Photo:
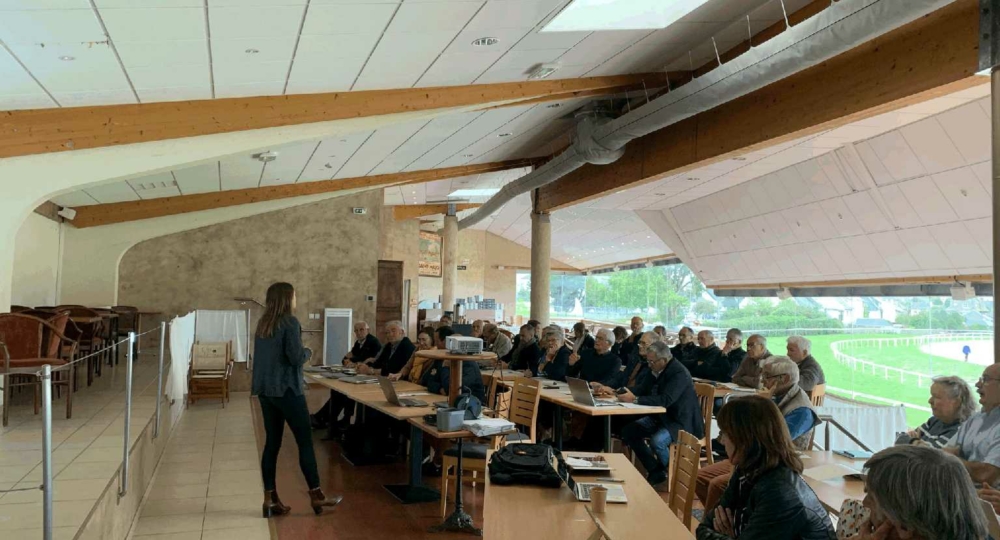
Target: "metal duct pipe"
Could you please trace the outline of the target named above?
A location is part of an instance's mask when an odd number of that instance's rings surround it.
[[[515,197],[548,184],[570,173],[587,163],[602,164],[611,163],[621,156],[628,142],[735,99],[829,59],[950,4],[956,0],[839,0],[824,11],[804,21],[710,72],[614,120],[599,124],[582,122],[578,125],[572,146],[542,166],[521,178],[508,184],[483,205],[459,222],[460,229],[470,227],[489,216]],[[598,156],[588,153],[597,148]]]

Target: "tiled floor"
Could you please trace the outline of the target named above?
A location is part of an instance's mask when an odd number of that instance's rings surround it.
[[[269,521],[261,518],[262,485],[249,395],[236,393],[224,409],[220,404],[201,402],[187,409],[172,434],[131,533],[133,540],[271,540]]]
[[[54,398],[53,413],[54,505],[55,538],[72,539],[121,464],[123,451],[125,367],[121,363],[116,369],[105,368],[103,375],[88,389],[81,374],[79,391],[73,395],[73,419],[65,419],[65,394],[60,398]],[[20,394],[14,393],[9,426],[0,430],[0,489],[38,488],[42,473],[42,444],[41,415],[33,415],[30,388],[25,388]],[[0,537],[27,539],[42,538],[42,491],[37,490],[0,493]],[[131,440],[134,444],[155,411],[156,358],[144,355],[134,368]]]

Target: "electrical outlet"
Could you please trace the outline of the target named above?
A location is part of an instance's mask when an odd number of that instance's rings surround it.
[[[367,301],[372,302],[370,301],[375,301],[375,296],[373,295],[367,295],[366,298]]]

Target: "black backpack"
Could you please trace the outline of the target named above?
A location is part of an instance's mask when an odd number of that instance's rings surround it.
[[[503,447],[493,453],[488,466],[491,483],[503,485],[523,484],[559,488],[566,476],[565,464],[561,452],[546,444],[512,444]],[[552,465],[552,457],[556,457],[558,464],[558,472]]]

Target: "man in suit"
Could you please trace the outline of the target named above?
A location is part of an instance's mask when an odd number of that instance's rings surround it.
[[[715,342],[715,337],[711,331],[704,330],[698,333],[698,349],[694,356],[695,362],[689,373],[694,377],[717,382],[730,382],[732,373],[729,362]]]
[[[698,349],[695,339],[695,334],[692,328],[686,326],[681,328],[678,334],[678,344],[671,349],[672,357],[691,371],[696,362],[694,357]]]
[[[598,331],[594,349],[583,349],[578,353],[570,354],[568,375],[582,379],[592,383],[596,382],[603,385],[610,385],[621,370],[621,358],[610,351],[614,343],[614,336],[611,330],[603,328]]]
[[[353,332],[356,339],[351,349],[344,357],[342,362],[345,367],[350,367],[357,363],[361,363],[375,357],[381,349],[381,345],[378,339],[370,333],[370,329],[366,321],[360,321],[354,324]],[[310,417],[313,429],[324,429],[331,419],[336,420],[342,410],[350,401],[331,390],[328,402],[319,410]],[[344,418],[344,423],[349,423],[349,416]],[[335,410],[337,416],[331,416]]]
[[[615,391],[620,388],[637,387],[641,378],[649,374],[648,362],[652,355],[649,350],[649,346],[657,342],[663,341],[661,337],[654,332],[645,332],[640,340],[637,352],[631,355],[627,363],[623,365],[618,374],[611,380],[610,384],[590,383],[595,393],[610,396],[615,395]]]
[[[358,365],[358,373],[366,375],[380,375],[386,378],[389,374],[401,371],[417,348],[406,335],[401,321],[390,321],[385,325],[388,341],[376,358],[367,360],[363,363]]]
[[[650,375],[643,378],[636,387],[627,389],[617,397],[621,402],[664,407],[667,412],[643,417],[628,424],[622,430],[622,440],[642,463],[647,472],[647,481],[653,486],[663,483],[667,477],[667,466],[669,462],[669,445],[678,439],[681,429],[699,438],[704,436],[704,420],[690,374],[680,363],[674,361],[668,345],[662,341],[651,344],[648,349]],[[645,443],[648,437],[651,444]]]
[[[738,369],[748,354],[742,347],[743,341],[742,331],[737,328],[732,328],[727,331],[725,344],[722,350],[722,354],[728,361],[730,368],[730,379]]]

